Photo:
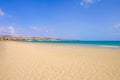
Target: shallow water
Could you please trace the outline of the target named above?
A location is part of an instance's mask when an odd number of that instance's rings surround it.
[[[50,44],[54,44],[67,45],[75,45],[80,46],[93,47],[98,47],[105,48],[116,49],[120,49],[120,41],[58,41],[44,40],[31,40],[29,41],[29,40],[25,42],[28,42],[38,43],[42,43],[45,44],[43,43]]]

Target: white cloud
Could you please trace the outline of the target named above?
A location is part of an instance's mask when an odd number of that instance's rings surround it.
[[[0,17],[5,15],[5,14],[0,7]]]
[[[101,0],[83,0],[80,2],[80,6],[87,8],[89,8],[91,4],[93,4]]]
[[[7,35],[16,36],[17,35],[15,30],[14,27],[10,26],[8,27],[0,27],[0,35]]]
[[[8,28],[9,30],[10,35],[11,34],[15,34],[15,29],[11,26],[9,26]]]

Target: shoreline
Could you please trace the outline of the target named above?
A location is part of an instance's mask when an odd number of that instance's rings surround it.
[[[120,46],[106,45],[99,45],[85,44],[67,44],[53,43],[48,43],[34,42],[24,41],[20,41],[20,42],[33,43],[33,44],[36,43],[34,44],[47,45],[52,45],[65,46],[72,46],[77,47],[90,48],[94,48],[107,49],[116,50],[120,50]]]

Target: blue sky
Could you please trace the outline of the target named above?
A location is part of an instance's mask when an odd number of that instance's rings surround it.
[[[6,34],[7,35],[8,34],[16,36],[39,37],[48,37],[59,38],[68,39],[87,40],[120,40],[120,0],[0,0],[0,35]]]

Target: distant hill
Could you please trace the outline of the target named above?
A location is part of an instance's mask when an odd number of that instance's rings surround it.
[[[0,35],[0,37],[13,37],[10,35]]]
[[[17,37],[9,35],[0,35],[0,41],[3,40],[11,40],[15,41],[24,40],[60,40],[62,39],[54,38],[49,38],[37,37]]]

